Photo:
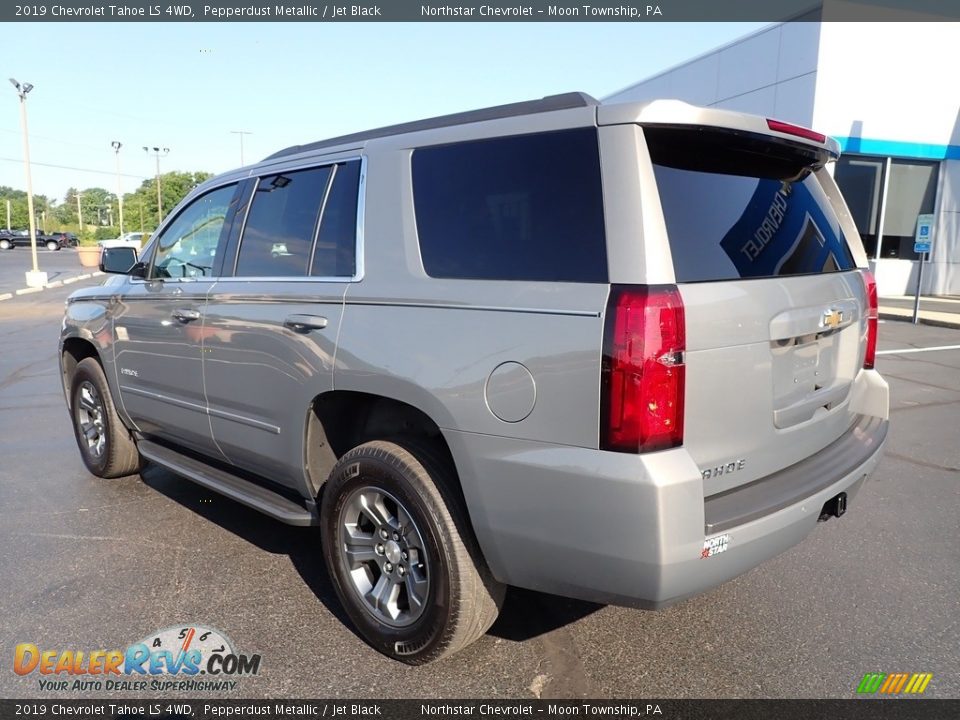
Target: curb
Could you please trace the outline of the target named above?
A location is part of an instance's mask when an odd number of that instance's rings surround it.
[[[36,293],[46,290],[59,288],[80,281],[86,280],[104,275],[102,271],[93,271],[95,272],[81,274],[60,280],[56,280],[39,287],[30,287],[17,289],[12,292],[0,293],[0,301],[9,300],[17,296]]]
[[[952,329],[960,329],[960,315],[957,321],[949,321],[929,318],[925,318],[921,315],[918,319],[918,323],[930,326]],[[904,322],[912,323],[912,311],[905,315],[888,312],[880,310],[878,315],[880,319]]]

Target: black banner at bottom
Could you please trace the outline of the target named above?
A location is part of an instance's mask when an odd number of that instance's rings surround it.
[[[38,720],[53,718],[101,718],[123,720],[138,718],[191,718],[195,720],[249,719],[280,720],[315,718],[354,720],[377,718],[407,720],[450,718],[661,718],[675,720],[891,720],[935,720],[960,718],[960,700],[891,699],[880,700],[867,699],[835,700],[517,700],[513,701],[495,700],[267,700],[259,699],[223,701],[203,699],[170,701],[156,700],[0,700],[0,718],[32,718]]]

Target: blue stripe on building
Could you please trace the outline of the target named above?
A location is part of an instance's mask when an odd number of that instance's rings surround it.
[[[933,160],[960,159],[960,145],[943,145],[853,137],[835,137],[843,153],[852,153]]]

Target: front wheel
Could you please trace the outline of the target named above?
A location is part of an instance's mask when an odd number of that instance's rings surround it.
[[[12,248],[12,242],[6,239],[2,239],[0,242],[0,250],[8,250]]]
[[[402,441],[371,441],[349,451],[338,462],[324,488],[321,510],[321,530],[325,560],[338,596],[361,635],[377,650],[404,663],[419,665],[453,654],[479,638],[497,618],[505,587],[493,579],[478,550],[454,484],[453,471],[434,447]]]
[[[46,243],[46,248],[50,251],[55,251],[60,250],[60,246],[58,242],[50,241]]]
[[[140,469],[141,463],[136,445],[116,411],[104,373],[99,363],[93,358],[85,358],[78,363],[70,384],[71,412],[77,443],[84,463],[92,474],[105,478],[114,478],[134,474]]]

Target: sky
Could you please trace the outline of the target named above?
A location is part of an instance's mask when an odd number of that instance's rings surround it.
[[[143,146],[169,148],[160,170],[221,172],[240,166],[240,136],[230,132],[244,130],[244,159],[247,165],[287,146],[405,121],[578,90],[599,98],[763,27],[766,23],[357,23],[214,23],[37,23],[8,26],[8,39],[15,37],[17,52],[3,54],[4,76],[35,85],[27,100],[34,192],[62,201],[68,188],[102,187],[116,192],[116,158],[110,142],[119,140],[123,192],[131,192],[155,172],[155,157],[144,152]],[[0,92],[0,184],[25,189],[18,97],[12,86]]]

